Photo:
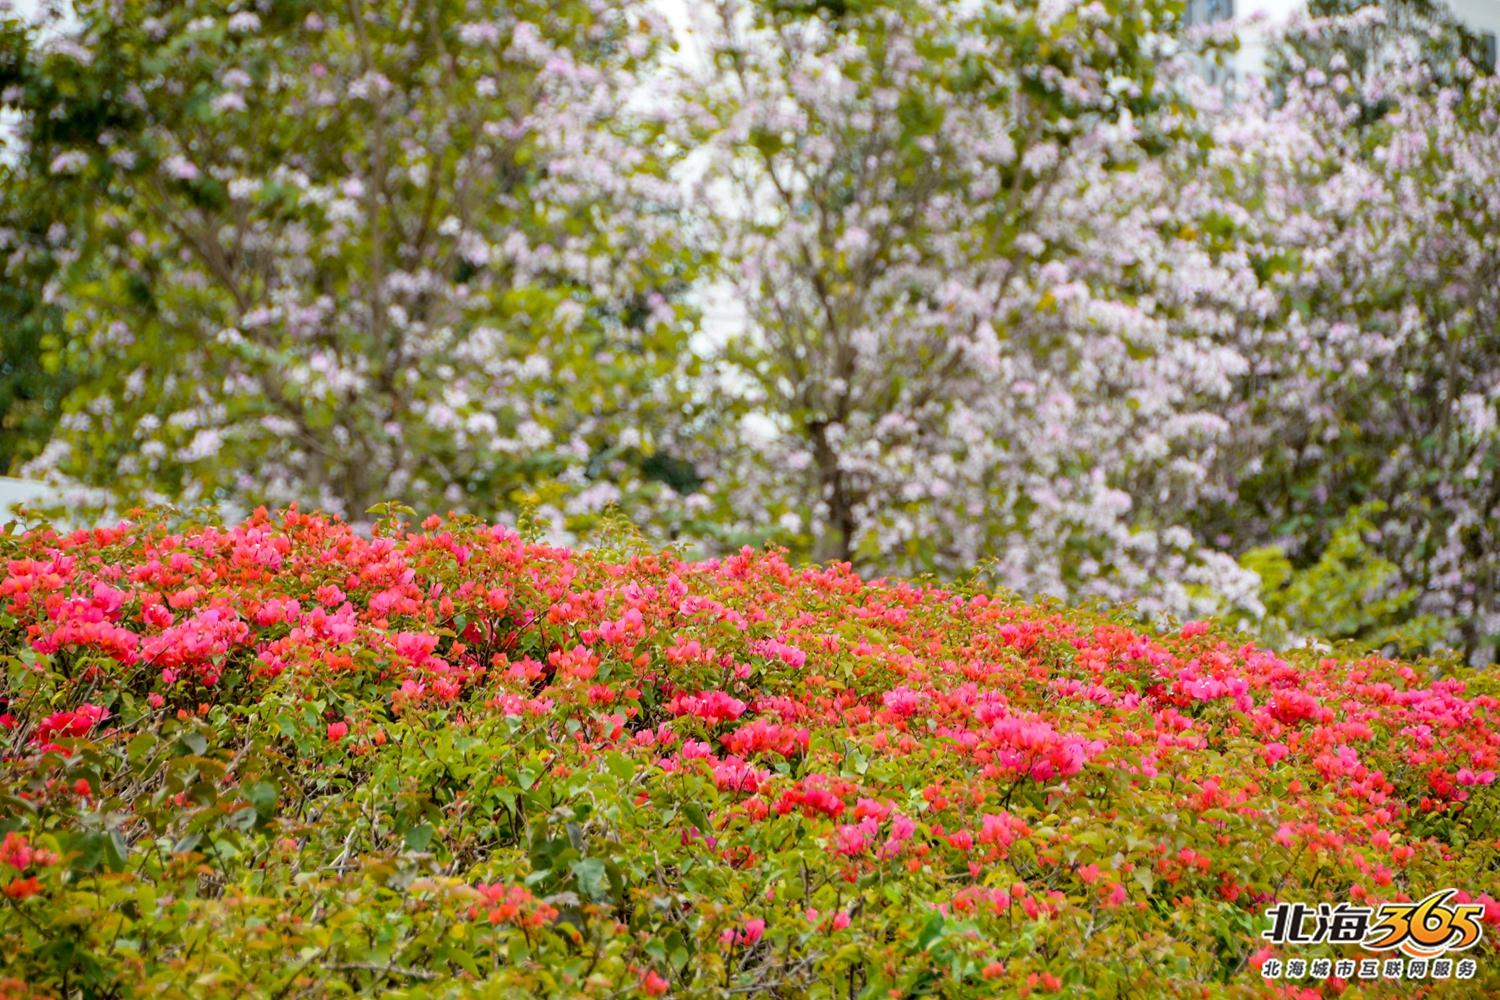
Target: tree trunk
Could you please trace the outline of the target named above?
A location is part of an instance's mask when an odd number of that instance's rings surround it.
[[[818,477],[819,493],[828,506],[830,530],[820,535],[814,555],[820,561],[853,561],[854,540],[858,530],[853,501],[843,472],[839,465],[837,455],[829,443],[827,432],[829,421],[819,421],[809,424],[808,429],[812,440]]]

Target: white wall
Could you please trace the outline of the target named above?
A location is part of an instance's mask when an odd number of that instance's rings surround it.
[[[1236,16],[1243,25],[1240,34],[1240,50],[1233,61],[1237,75],[1259,75],[1264,72],[1269,48],[1266,38],[1289,20],[1292,15],[1303,8],[1302,0],[1236,0]]]
[[[1500,37],[1500,0],[1449,0],[1449,5],[1459,21],[1476,33],[1493,32]]]
[[[1264,71],[1268,49],[1267,36],[1303,7],[1303,0],[1236,0],[1235,16],[1242,24],[1240,35],[1241,47],[1234,60],[1234,69],[1239,76],[1258,75]],[[1490,31],[1500,35],[1500,0],[1448,0],[1448,5],[1458,20],[1475,33]]]
[[[0,477],[0,525],[12,518],[14,508],[20,504],[39,500],[50,493],[49,487],[41,483],[7,477]]]

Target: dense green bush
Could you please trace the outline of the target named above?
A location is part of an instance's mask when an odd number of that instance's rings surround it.
[[[1408,899],[1453,886],[1481,904],[1492,936],[1473,951],[1480,977],[1448,985],[1456,997],[1500,986],[1493,948],[1500,835],[1500,703],[1494,678],[1439,679],[1396,661],[1278,657],[1196,623],[1155,635],[1114,617],[894,581],[863,582],[840,565],[794,569],[773,551],[696,564],[629,547],[579,555],[476,522],[381,523],[373,537],[294,511],[237,525],[171,528],[152,520],[65,535],[42,529],[0,540],[0,753],[0,993],[90,996],[430,994],[895,996],[1066,993],[1203,996],[1262,992],[1264,909],[1274,900]]]
[[[1240,563],[1260,576],[1264,612],[1252,624],[1263,639],[1276,646],[1313,639],[1344,641],[1364,651],[1389,647],[1408,652],[1439,646],[1453,623],[1416,611],[1419,594],[1417,587],[1401,587],[1399,567],[1374,551],[1364,538],[1376,530],[1374,519],[1384,512],[1385,506],[1375,501],[1351,510],[1337,527],[1315,564],[1298,570],[1280,546],[1265,546],[1248,551]]]

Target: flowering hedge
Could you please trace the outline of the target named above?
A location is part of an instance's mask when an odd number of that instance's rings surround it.
[[[1487,908],[1478,979],[1447,986],[1459,996],[1500,986],[1494,948],[1500,856],[1500,687],[1490,675],[1437,680],[1399,662],[1271,655],[1200,622],[1161,635],[1119,617],[899,581],[863,582],[840,565],[795,569],[771,551],[699,563],[629,549],[571,553],[474,521],[382,522],[370,538],[337,521],[290,511],[237,525],[172,528],[152,519],[64,535],[46,529],[0,538],[0,749],[0,993],[335,994],[352,991],[706,995],[770,990],[785,995],[1021,994],[1065,991],[1197,996],[1262,990],[1264,910],[1272,900],[1409,899],[1452,885]]]

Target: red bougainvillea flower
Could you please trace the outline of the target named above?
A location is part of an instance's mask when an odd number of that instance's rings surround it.
[[[482,912],[489,924],[511,923],[528,927],[537,927],[552,921],[558,914],[557,909],[535,898],[529,890],[522,886],[497,883],[476,885],[476,889],[483,901],[470,912],[475,916]]]
[[[40,744],[49,744],[56,738],[80,738],[109,716],[108,710],[101,706],[86,703],[75,709],[55,712],[39,721],[33,739]]]
[[[1129,981],[1147,996],[1260,991],[1264,914],[1272,903],[1413,900],[1451,886],[1484,909],[1475,995],[1493,991],[1491,929],[1500,926],[1492,869],[1500,766],[1500,683],[1492,673],[1421,668],[1383,658],[1269,652],[1207,623],[1157,627],[1120,612],[1066,609],[927,584],[861,579],[845,565],[795,568],[777,551],[692,562],[664,552],[610,556],[529,542],[512,529],[459,520],[379,526],[368,534],[326,516],[258,511],[239,525],[177,528],[152,520],[100,530],[0,535],[1,693],[0,944],[44,990],[65,993],[44,941],[62,934],[90,952],[105,989],[232,973],[291,985],[312,954],[355,993],[464,984],[508,992],[807,993],[824,980],[871,995],[922,989],[955,997],[1110,991]],[[108,918],[79,920],[93,900],[113,900]],[[152,942],[122,957],[115,941]]]

